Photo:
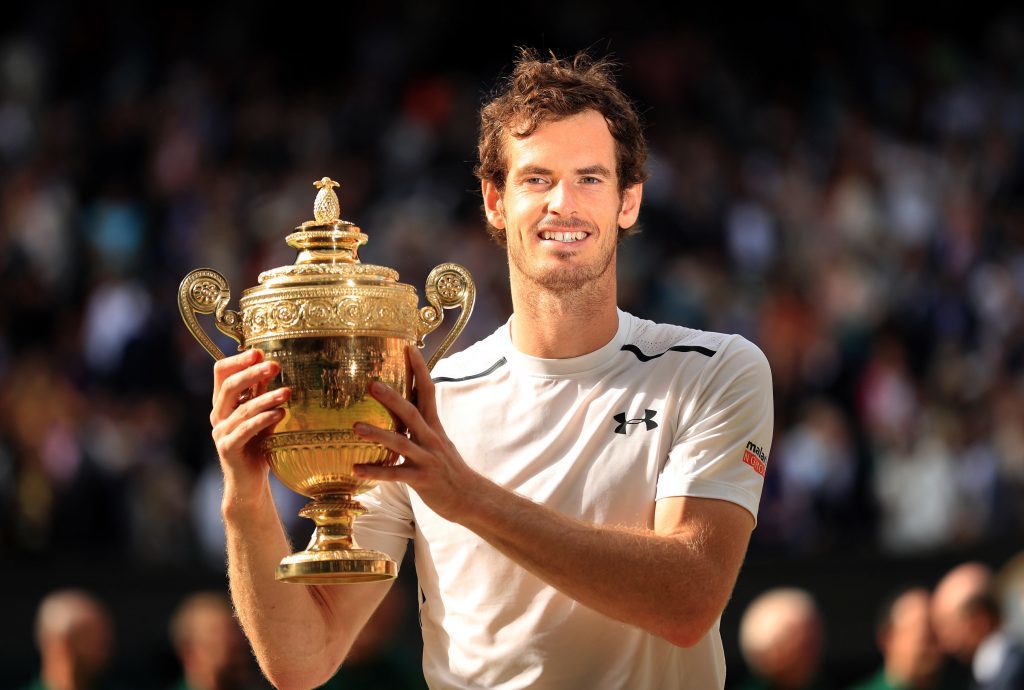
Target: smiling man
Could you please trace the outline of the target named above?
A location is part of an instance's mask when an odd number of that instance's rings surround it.
[[[710,689],[723,687],[725,672],[718,622],[736,579],[755,519],[773,427],[771,377],[761,351],[743,338],[646,321],[616,308],[617,243],[637,223],[647,152],[636,111],[615,84],[606,62],[544,60],[524,51],[505,89],[482,110],[478,174],[490,232],[507,247],[514,314],[496,333],[440,363],[431,376],[418,350],[409,353],[417,390],[417,407],[379,383],[369,391],[406,424],[408,436],[358,424],[355,432],[399,452],[404,462],[392,468],[361,466],[359,472],[382,483],[362,500],[371,510],[356,526],[362,547],[383,550],[400,562],[409,540],[413,540],[421,599],[425,675],[431,688],[577,688]],[[271,572],[289,550],[268,493],[266,464],[247,441],[279,420],[286,389],[236,405],[242,391],[277,374],[276,366],[248,352],[217,363],[213,422],[225,478],[224,516],[228,536],[229,574],[237,609],[264,670],[279,687],[309,687],[329,678],[390,585],[381,583],[346,587],[297,587],[274,582]]]

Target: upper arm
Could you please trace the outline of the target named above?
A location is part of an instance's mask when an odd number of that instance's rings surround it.
[[[720,616],[730,597],[743,561],[754,524],[753,516],[744,508],[728,501],[693,497],[670,497],[655,502],[654,530],[657,535],[677,540],[679,547],[687,552],[685,562],[689,565],[678,580],[686,596],[685,621],[681,621],[692,643],[701,638]]]
[[[721,573],[721,582],[730,591],[742,563],[754,525],[753,517],[747,510],[736,504],[722,500],[693,497],[671,497],[656,501],[654,517],[654,530],[657,535],[676,538],[707,558],[716,572]]]
[[[658,479],[654,516],[655,534],[675,539],[686,552],[688,567],[681,584],[688,607],[685,611],[692,635],[700,638],[722,613],[735,584],[755,522],[774,423],[770,368],[761,351],[747,341],[736,337],[718,355],[702,376],[694,395],[684,403],[669,455]]]
[[[328,648],[325,652],[335,671],[342,662],[366,625],[388,594],[394,581],[394,579],[377,582],[337,585],[316,586],[311,588],[310,593],[317,600],[323,613],[328,631]]]

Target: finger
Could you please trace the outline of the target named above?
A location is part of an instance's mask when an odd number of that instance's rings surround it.
[[[436,447],[437,436],[426,422],[417,407],[388,386],[376,381],[370,384],[369,391],[373,397],[395,414],[419,442],[430,447]]]
[[[216,361],[214,365],[214,377],[213,400],[215,402],[223,383],[229,376],[257,363],[263,359],[263,354],[261,350],[253,348],[242,353],[221,359]]]
[[[407,347],[407,356],[413,372],[417,397],[417,405],[422,415],[429,425],[433,427],[440,427],[440,421],[437,412],[434,385],[425,359],[419,348],[411,345]]]
[[[409,483],[414,480],[418,473],[418,468],[412,465],[402,464],[404,465],[387,466],[364,464],[358,464],[353,467],[353,474],[360,478],[378,481],[398,481]]]
[[[217,421],[213,426],[213,437],[216,441],[232,433],[237,427],[248,419],[260,413],[280,406],[291,398],[291,388],[283,387],[256,397],[240,405],[225,418]]]
[[[269,384],[273,377],[268,377],[259,381],[250,389],[252,398],[260,396],[268,392]]]
[[[408,483],[411,480],[418,474],[418,469],[414,466],[404,464],[400,465],[388,466],[368,464],[358,464],[353,467],[353,472],[357,477],[378,481],[400,481]]]
[[[268,430],[283,419],[285,411],[279,408],[266,410],[246,419],[236,426],[233,431],[221,437],[217,442],[218,454],[223,458],[228,458],[238,453],[254,438],[260,433]]]
[[[215,399],[211,418],[221,420],[227,418],[238,405],[239,399],[242,393],[276,376],[280,369],[280,365],[276,362],[271,360],[255,364],[231,375],[223,382],[220,393]]]
[[[432,454],[419,444],[413,441],[405,435],[383,429],[364,423],[358,423],[353,426],[353,431],[363,439],[381,444],[390,450],[407,459],[416,462],[422,462],[432,457]]]
[[[232,426],[237,426],[253,416],[282,405],[291,398],[291,389],[287,387],[282,387],[256,397],[240,405],[229,415],[228,419]]]

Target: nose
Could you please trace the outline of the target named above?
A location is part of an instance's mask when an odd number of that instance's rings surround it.
[[[547,210],[551,215],[570,216],[577,210],[576,205],[575,192],[570,182],[563,180],[553,184],[548,193],[547,204]]]

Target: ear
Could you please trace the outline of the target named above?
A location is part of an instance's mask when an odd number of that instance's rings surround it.
[[[481,180],[485,214],[489,223],[493,226],[501,230],[505,229],[505,223],[502,196],[493,182],[488,180]]]
[[[625,229],[633,226],[636,222],[638,217],[642,195],[643,183],[638,183],[624,190],[622,201],[618,218],[618,226]]]

